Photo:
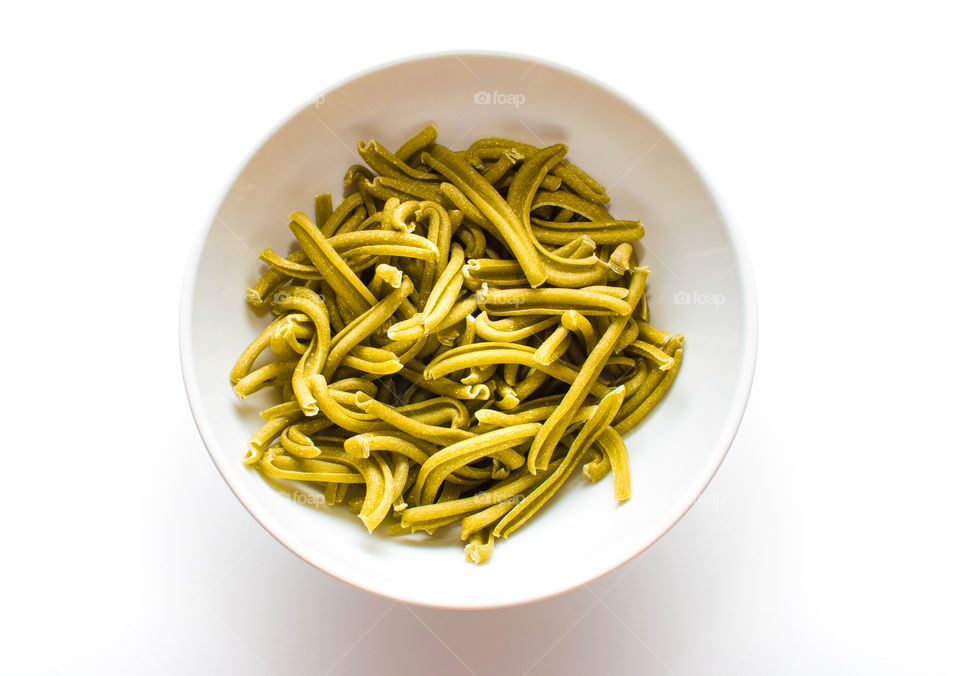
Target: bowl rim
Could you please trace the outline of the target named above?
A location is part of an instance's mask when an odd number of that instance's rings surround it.
[[[247,153],[236,171],[229,176],[202,228],[196,236],[184,270],[179,309],[179,342],[181,371],[188,404],[205,449],[226,485],[251,516],[285,548],[316,569],[351,586],[390,600],[422,607],[452,610],[488,610],[514,607],[550,599],[582,587],[634,561],[670,531],[698,500],[720,468],[736,436],[748,403],[754,379],[758,347],[759,313],[753,266],[744,240],[739,230],[730,220],[709,176],[685,146],[679,142],[664,124],[630,96],[578,69],[555,61],[517,52],[493,50],[446,50],[418,53],[379,63],[348,75],[302,103],[267,131]],[[542,64],[578,78],[612,95],[632,107],[650,122],[678,149],[697,175],[714,204],[722,227],[731,243],[743,292],[743,359],[731,401],[740,403],[731,407],[709,457],[691,490],[675,499],[674,515],[657,535],[623,560],[596,572],[593,576],[545,594],[522,595],[508,602],[493,603],[447,604],[431,602],[365,586],[315,560],[304,551],[303,543],[268,511],[258,509],[254,500],[228,479],[211,448],[222,450],[206,415],[196,378],[191,340],[194,291],[202,252],[209,232],[223,203],[240,174],[264,145],[279,131],[320,97],[349,83],[379,71],[401,65],[463,56],[481,56],[518,61],[533,66]]]

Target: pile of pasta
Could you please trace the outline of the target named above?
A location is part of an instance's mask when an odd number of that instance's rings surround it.
[[[645,288],[649,269],[637,265],[634,243],[644,235],[640,222],[613,219],[605,205],[609,200],[602,186],[567,159],[563,143],[542,148],[503,138],[482,138],[459,152],[437,144],[437,130],[431,125],[392,152],[376,141],[357,144],[364,165],[350,166],[344,178],[346,196],[334,210],[330,194],[316,196],[314,218],[295,212],[288,223],[298,245],[285,257],[268,248],[259,257],[269,268],[248,292],[247,303],[276,317],[241,354],[229,377],[240,398],[269,387],[279,392],[282,402],[261,412],[265,423],[250,439],[246,462],[270,478],[305,482],[322,489],[326,504],[346,503],[371,533],[382,524],[391,535],[428,532],[459,522],[467,559],[480,564],[488,559],[497,538],[507,538],[537,513],[578,469],[593,483],[612,473],[615,500],[630,499],[629,457],[622,436],[644,418],[670,388],[682,361],[683,337],[651,326]]]

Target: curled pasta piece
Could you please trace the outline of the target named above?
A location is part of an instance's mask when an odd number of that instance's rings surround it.
[[[535,335],[546,329],[553,327],[558,321],[558,317],[549,315],[525,316],[510,316],[498,321],[492,321],[484,310],[475,320],[475,330],[477,335],[489,342],[506,342],[510,343],[520,341]]]
[[[672,334],[666,331],[653,327],[645,321],[638,321],[638,333],[641,338],[646,341],[661,347],[665,346],[668,340],[671,338]]]
[[[595,383],[603,366],[610,357],[620,335],[627,322],[630,313],[614,317],[595,347],[590,353],[563,399],[545,423],[532,444],[528,457],[528,468],[533,474],[547,466],[564,428],[560,423],[583,403],[590,387]],[[647,274],[639,269],[631,277],[626,302],[631,311],[636,304],[643,290]]]
[[[638,340],[631,343],[625,348],[648,359],[657,364],[661,371],[667,371],[673,366],[674,362],[673,358],[655,345]]]
[[[484,384],[465,385],[444,377],[438,377],[428,380],[423,377],[423,364],[412,360],[397,373],[412,383],[434,394],[470,401],[477,400],[489,400],[492,394],[488,386]]]
[[[596,336],[593,326],[587,318],[581,313],[575,310],[567,310],[561,316],[561,324],[568,330],[577,334],[583,347],[587,353],[591,353],[596,346]]]
[[[397,355],[390,351],[361,345],[357,345],[352,348],[350,352],[343,357],[341,366],[354,369],[371,375],[380,376],[390,375],[397,372],[403,368],[402,362]]]
[[[290,278],[307,279],[322,279],[323,275],[313,266],[309,264],[304,264],[304,261],[310,261],[302,250],[294,252],[285,258],[275,253],[271,248],[267,248],[259,256],[260,260],[270,266],[278,273]]]
[[[281,316],[272,321],[243,351],[235,363],[230,373],[230,381],[234,385],[250,373],[253,364],[261,353],[270,345],[271,341],[276,335],[289,321],[288,316]]]
[[[424,378],[430,380],[464,368],[477,365],[514,363],[543,371],[552,377],[563,382],[572,383],[578,378],[578,369],[559,360],[549,364],[542,364],[534,358],[535,349],[526,345],[510,343],[478,343],[454,348],[440,355],[424,368]],[[589,385],[589,392],[601,397],[606,392],[606,387],[601,383],[595,381],[593,385]]]
[[[363,200],[361,195],[355,193],[346,197],[328,217],[321,224],[318,220],[316,224],[324,237],[330,237],[355,213],[359,210],[364,208]],[[347,176],[351,175],[349,171]]]
[[[564,159],[553,169],[557,176],[577,194],[591,201],[601,204],[610,201],[602,185],[578,167],[568,160]],[[467,151],[467,158],[477,157],[485,151],[501,152],[505,149],[509,149],[521,155],[525,158],[533,155],[538,149],[532,145],[504,138],[491,137],[478,140],[473,143]]]
[[[475,533],[469,537],[468,542],[464,550],[466,560],[477,565],[482,564],[489,560],[494,548],[495,540],[492,531],[488,529],[487,531]]]
[[[314,435],[332,426],[332,422],[325,417],[316,416],[305,422],[294,423],[284,429],[279,438],[280,446],[290,455],[303,458],[315,458],[322,452],[324,440],[310,435]]]
[[[318,271],[324,275],[324,280],[329,283],[338,297],[342,298],[348,309],[355,315],[360,314],[376,302],[372,294],[329,243],[320,230],[303,213],[292,213],[290,227],[306,254]]]
[[[432,503],[441,485],[448,475],[457,469],[480,458],[491,455],[497,451],[511,448],[534,436],[540,427],[539,422],[497,430],[476,436],[450,445],[433,455],[422,465],[411,493],[413,504],[418,505]]]
[[[334,209],[332,195],[328,193],[316,194],[314,199],[315,207],[315,217],[314,222],[318,224],[324,224],[333,214]]]
[[[407,434],[425,440],[434,440],[444,443],[453,443],[474,437],[472,433],[453,427],[442,427],[423,422],[407,416],[390,406],[374,399],[359,391],[355,397],[356,405],[365,412]]]
[[[297,359],[307,351],[310,342],[316,334],[315,330],[306,316],[299,313],[284,314],[286,321],[276,332],[270,341],[270,347],[279,360],[286,360]]]
[[[422,153],[424,162],[443,175],[458,188],[494,228],[507,244],[520,264],[531,286],[535,288],[542,285],[548,279],[542,263],[538,258],[532,237],[523,228],[516,214],[497,191],[462,158],[442,146],[437,145],[432,153]],[[461,204],[457,204],[458,208],[465,210]]]
[[[284,361],[282,362],[272,362],[253,371],[235,383],[234,391],[238,398],[242,399],[249,395],[266,387],[277,386],[292,376],[297,363],[296,361]]]
[[[359,415],[345,406],[335,398],[335,392],[329,388],[324,375],[316,375],[309,379],[309,384],[321,411],[327,418],[340,427],[350,432],[359,433],[373,431],[377,426],[370,416],[363,414]],[[357,395],[352,395],[354,400]]]
[[[436,259],[425,264],[420,281],[419,294],[424,304],[432,289],[438,270],[443,270],[448,264],[452,234],[452,224],[448,212],[435,201],[423,201],[418,206],[415,216],[418,221],[427,221],[427,234],[426,239],[432,243],[437,251]],[[422,304],[418,309],[423,311]]]
[[[422,465],[438,448],[424,441],[398,431],[374,432],[355,435],[343,441],[344,450],[355,457],[364,458],[374,451],[382,451],[404,455],[415,465]],[[471,485],[490,478],[491,470],[466,466],[457,470],[448,477],[447,481],[463,485]]]
[[[579,289],[555,288],[527,289],[500,289],[483,285],[476,295],[478,307],[486,313],[505,316],[554,314],[561,315],[569,309],[573,309],[583,315],[629,315],[633,307],[617,296],[625,296],[626,289],[619,287],[590,287]]]
[[[572,192],[562,191],[539,190],[532,199],[530,207],[532,212],[546,206],[556,207],[567,210],[571,214],[577,214],[588,221],[601,222],[612,220],[610,214],[605,207],[582,197]]]
[[[597,244],[621,244],[641,239],[645,233],[643,227],[639,222],[631,221],[612,221],[588,229],[590,238]],[[548,244],[567,244],[577,240],[583,233],[575,228],[567,227],[560,228],[549,225],[539,219],[534,219],[535,223],[530,227],[534,236],[538,241]],[[621,274],[625,269],[621,264],[618,269]],[[576,223],[572,226],[580,226],[582,223]]]
[[[363,475],[342,464],[325,460],[298,458],[278,453],[278,449],[272,448],[266,452],[258,462],[258,467],[266,474],[275,478],[314,482],[326,482],[352,484],[365,482]]]
[[[616,500],[620,502],[628,500],[631,495],[628,452],[622,438],[613,427],[607,427],[597,436],[597,443],[603,448],[604,456],[608,459],[614,478],[614,495]]]
[[[479,512],[491,506],[516,504],[523,492],[540,482],[543,478],[523,473],[512,474],[485,490],[468,497],[409,508],[403,513],[401,521],[402,525],[409,528],[427,525]],[[468,539],[471,533],[467,533],[462,539]],[[560,465],[558,460],[555,464]]]
[[[585,478],[594,483],[599,481],[611,472],[611,466],[609,458],[602,450],[597,450],[597,445],[596,441],[592,449],[592,458],[589,451],[586,457],[589,459],[583,465],[582,472]]]
[[[326,356],[321,350],[317,335],[315,333],[309,346],[298,362],[292,373],[291,382],[294,395],[304,414],[308,416],[318,415],[319,408],[308,384],[309,378],[317,374]]]
[[[613,389],[597,405],[596,413],[586,421],[570,446],[564,459],[553,473],[500,520],[494,528],[494,534],[499,537],[507,537],[520,527],[553,496],[570,475],[582,456],[613,419],[624,399],[623,387]]]
[[[368,336],[376,329],[387,321],[392,314],[398,309],[401,303],[413,291],[413,282],[405,277],[399,288],[395,289],[383,299],[377,302],[368,310],[361,314],[333,338],[330,347],[330,351],[323,369],[323,375],[329,379],[340,365],[343,360],[358,343]]]
[[[653,408],[663,397],[669,389],[676,377],[682,362],[683,348],[678,346],[673,353],[674,363],[667,372],[658,371],[656,378],[652,373],[648,378],[643,387],[635,393],[623,407],[614,426],[615,431],[624,434],[637,425]],[[651,387],[645,387],[649,383]]]
[[[440,178],[435,174],[413,168],[402,159],[374,140],[368,143],[358,142],[358,152],[368,165],[383,176],[401,178],[406,177],[423,181],[431,181]]]
[[[561,325],[556,327],[553,333],[549,335],[537,349],[534,354],[534,359],[540,363],[545,364],[551,364],[566,352],[570,342],[570,330]]]
[[[419,338],[437,331],[451,311],[457,301],[463,281],[461,269],[464,261],[463,250],[457,243],[451,248],[450,259],[423,305],[423,310],[413,317],[393,324],[387,331],[388,337],[395,340],[407,340]]]
[[[379,473],[383,478],[383,487],[371,509],[366,512],[361,507],[360,518],[369,532],[373,532],[385,519],[394,503],[401,494],[409,471],[409,463],[406,457],[399,455],[393,455],[394,462],[392,467],[389,459],[385,454],[378,453],[371,456],[377,467]]]
[[[623,330],[620,337],[614,347],[614,353],[617,354],[621,353],[625,348],[635,340],[639,334],[639,328],[635,319],[631,316],[628,320],[626,325]]]
[[[385,284],[391,288],[396,289],[400,288],[403,278],[403,274],[401,270],[391,265],[381,263],[376,266],[369,288],[375,296],[382,299],[383,291],[383,285]]]
[[[432,124],[426,127],[402,144],[395,152],[395,156],[402,161],[406,162],[433,144],[438,137],[438,129]]]
[[[248,440],[248,451],[244,459],[244,464],[251,465],[257,463],[262,456],[265,449],[269,447],[279,436],[286,427],[298,421],[302,417],[299,411],[289,415],[281,415],[269,418]]]

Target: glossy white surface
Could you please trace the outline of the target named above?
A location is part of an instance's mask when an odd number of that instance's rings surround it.
[[[214,217],[194,268],[187,271],[181,319],[181,350],[188,395],[203,438],[220,471],[239,498],[265,528],[304,559],[343,580],[394,599],[437,607],[484,608],[519,604],[561,593],[606,573],[646,548],[686,511],[714,473],[738,426],[752,379],[756,346],[756,308],[749,263],[696,171],[665,133],[630,104],[590,81],[547,64],[506,56],[455,54],[408,61],[371,72],[327,91],[271,134],[239,174]],[[578,476],[519,534],[500,545],[486,566],[465,565],[458,529],[449,528],[439,537],[394,538],[379,532],[372,538],[348,511],[291,500],[240,463],[246,440],[262,423],[257,411],[276,401],[260,395],[233,402],[227,375],[238,352],[261,331],[266,321],[248,310],[242,296],[264,268],[250,251],[286,250],[292,240],[287,224],[291,211],[310,212],[316,192],[340,192],[345,168],[358,161],[353,149],[359,139],[375,138],[393,148],[431,121],[442,131],[440,142],[458,149],[483,136],[505,136],[540,145],[563,142],[571,149],[570,157],[608,188],[613,214],[638,218],[646,225],[641,262],[651,267],[648,296],[653,324],[687,336],[682,372],[664,403],[628,438],[634,498],[622,505],[613,500],[611,480],[593,485]]]
[[[3,535],[0,563],[0,673],[62,675],[230,673],[236,675],[612,674],[768,676],[772,674],[957,674],[960,619],[956,410],[960,355],[950,346],[960,332],[955,271],[960,102],[952,84],[960,54],[952,13],[923,2],[904,7],[811,2],[795,7],[761,2],[596,4],[575,18],[555,6],[512,4],[510,18],[530,31],[503,30],[505,9],[488,17],[470,5],[426,2],[423,14],[395,3],[374,21],[352,5],[282,4],[256,8],[172,1],[156,14],[131,4],[11,5],[0,22],[0,54],[5,60],[0,216],[7,291],[3,419],[7,436],[0,482]],[[740,433],[702,500],[635,563],[556,599],[507,610],[469,612],[428,610],[378,598],[317,572],[275,542],[225,487],[197,434],[183,391],[176,336],[180,286],[190,245],[207,224],[218,193],[274,124],[324,85],[398,55],[428,49],[524,49],[600,76],[662,119],[697,159],[750,245],[763,310],[756,380]],[[358,35],[401,35],[401,41],[369,38],[362,49],[352,46]],[[423,21],[441,21],[446,28],[423,33]]]

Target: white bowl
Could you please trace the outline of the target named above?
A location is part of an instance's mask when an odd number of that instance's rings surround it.
[[[368,71],[325,92],[276,129],[255,152],[228,189],[187,270],[182,299],[180,335],[184,380],[193,414],[208,451],[228,485],[253,516],[286,547],[321,570],[371,592],[410,603],[449,608],[494,608],[539,600],[578,587],[628,561],[656,541],[690,508],[717,470],[738,428],[752,381],[757,341],[755,289],[744,249],[693,163],[650,117],[612,89],[562,67],[512,56],[484,54],[446,54],[405,61]],[[256,255],[267,246],[283,252],[293,240],[287,225],[291,211],[311,212],[315,193],[330,192],[339,197],[345,168],[357,161],[356,140],[375,138],[392,148],[430,122],[438,126],[444,144],[458,149],[483,136],[506,136],[541,145],[564,141],[570,148],[569,157],[607,186],[614,215],[641,219],[646,227],[643,262],[652,269],[648,284],[652,324],[686,336],[685,362],[669,395],[628,438],[634,497],[623,505],[615,503],[611,477],[592,485],[577,476],[528,526],[497,546],[490,561],[480,567],[465,562],[457,528],[439,539],[372,537],[344,507],[316,507],[291,500],[242,464],[247,439],[258,426],[263,394],[237,402],[227,376],[235,358],[266,323],[247,308],[243,295],[262,270]]]

